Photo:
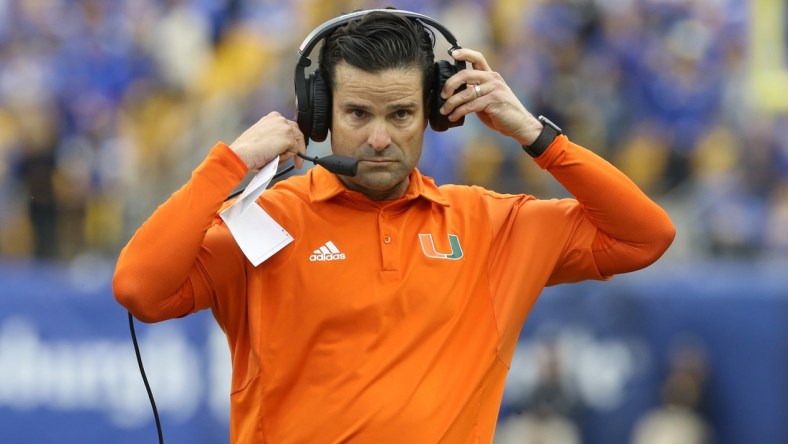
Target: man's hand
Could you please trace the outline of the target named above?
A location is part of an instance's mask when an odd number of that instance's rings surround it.
[[[450,121],[455,121],[465,115],[475,112],[483,123],[504,135],[515,138],[521,145],[530,145],[536,140],[543,126],[524,106],[514,94],[499,73],[493,71],[481,53],[465,48],[452,51],[453,58],[471,63],[472,69],[462,69],[446,81],[441,93],[446,101],[440,112],[448,116]],[[467,84],[467,88],[455,94],[453,92],[463,84]]]
[[[300,169],[304,161],[296,153],[305,153],[306,147],[303,135],[299,129],[297,123],[284,117],[279,113],[274,111],[263,117],[245,131],[229,146],[249,168],[255,170],[260,169],[279,155],[279,166],[294,157],[294,165]]]

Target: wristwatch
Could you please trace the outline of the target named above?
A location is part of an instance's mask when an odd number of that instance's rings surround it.
[[[523,150],[532,157],[535,158],[539,157],[550,145],[558,135],[563,134],[562,129],[541,114],[538,119],[543,125],[543,129],[535,141],[530,145],[522,145]]]

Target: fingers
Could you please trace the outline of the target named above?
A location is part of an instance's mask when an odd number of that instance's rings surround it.
[[[441,113],[449,116],[449,120],[454,121],[465,115],[474,112],[481,112],[490,105],[497,102],[509,100],[507,96],[500,93],[507,92],[508,88],[502,78],[498,73],[490,71],[470,71],[466,74],[461,71],[446,82],[449,88],[455,87],[451,84],[467,84],[466,88],[447,97],[441,109]]]
[[[273,159],[279,158],[281,164],[293,157],[296,166],[300,169],[303,163],[301,159],[297,157],[298,152],[305,153],[306,149],[305,139],[296,122],[287,119],[275,110],[263,117],[239,136],[230,146],[247,165],[251,169],[260,169]]]
[[[291,127],[293,135],[293,144],[288,150],[294,158],[294,166],[299,169],[302,168],[304,159],[303,159],[296,154],[300,153],[305,155],[306,149],[306,145],[304,136],[300,129],[295,121],[288,121]]]
[[[484,57],[480,52],[466,48],[461,48],[452,52],[452,57],[456,60],[460,60],[470,62],[473,70],[490,71],[491,69],[488,63]]]
[[[298,157],[298,153],[305,154],[306,150],[306,146],[305,139],[296,122],[282,117],[278,123],[280,135],[278,145],[277,154],[280,166],[284,164],[292,158],[295,167],[300,169],[303,164],[303,159]],[[277,140],[275,137],[271,140]]]
[[[446,100],[441,112],[448,115],[451,120],[455,120],[470,112],[483,110],[482,102],[473,107],[465,106],[462,113],[455,112],[456,108],[481,98],[493,90],[490,82],[500,77],[497,73],[493,72],[485,58],[480,52],[465,48],[461,48],[452,52],[452,56],[457,60],[465,61],[471,64],[471,69],[464,69],[447,79],[441,92],[441,96]],[[456,90],[466,83],[468,87],[454,94]]]
[[[452,56],[459,61],[465,61],[471,63],[471,69],[467,69],[459,70],[458,73],[451,77],[446,81],[441,94],[446,97],[450,96],[453,92],[463,84],[478,84],[483,82],[486,74],[484,73],[491,73],[492,71],[484,56],[479,52],[465,48],[461,48],[452,52]]]
[[[511,136],[520,132],[520,126],[529,114],[527,110],[506,83],[502,76],[491,69],[489,64],[481,53],[467,49],[453,51],[452,56],[459,60],[464,60],[470,64],[472,68],[460,70],[454,75],[447,79],[441,92],[441,97],[445,99],[440,110],[441,114],[446,115],[450,121],[455,122],[468,114],[475,113],[484,124],[502,134]],[[458,90],[463,84],[468,85],[464,89]]]

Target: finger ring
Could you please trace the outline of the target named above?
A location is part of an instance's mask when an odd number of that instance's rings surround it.
[[[473,87],[477,98],[481,96],[482,95],[480,85],[476,84]]]

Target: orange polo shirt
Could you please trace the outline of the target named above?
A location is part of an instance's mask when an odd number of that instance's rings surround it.
[[[672,241],[674,230],[668,216],[607,162],[562,136],[536,161],[555,176],[577,199],[539,200],[527,195],[504,195],[476,187],[450,185],[439,187],[415,170],[404,197],[378,203],[345,188],[336,177],[321,167],[281,182],[262,194],[258,202],[295,240],[256,268],[247,261],[218,214],[225,198],[248,171],[225,144],[217,144],[184,187],[177,191],[143,224],[119,256],[114,283],[115,297],[139,319],[150,322],[176,317],[209,307],[227,336],[232,358],[231,435],[232,443],[472,443],[492,441],[507,371],[525,318],[545,285],[599,278],[644,267],[658,258]]]

